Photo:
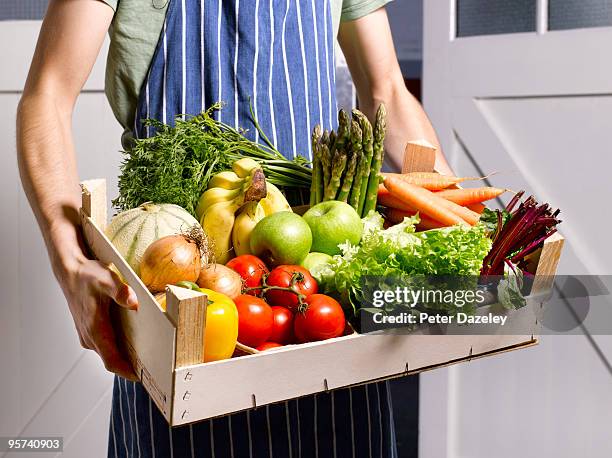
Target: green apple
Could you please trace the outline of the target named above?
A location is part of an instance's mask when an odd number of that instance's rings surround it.
[[[250,246],[252,254],[259,257],[270,266],[284,265],[298,265],[305,259],[311,248],[312,242],[312,234],[308,224],[297,214],[287,211],[272,213],[260,220],[254,228],[250,237]]]
[[[340,254],[339,244],[345,243],[347,240],[355,245],[359,243],[361,239],[363,231],[363,224],[357,212],[349,204],[339,201],[327,201],[318,204],[307,211],[303,216],[304,220],[308,223],[312,232],[313,241],[312,246],[312,251],[324,253],[330,255]]]
[[[329,255],[324,253],[316,252],[309,253],[301,264],[306,269],[311,272],[317,267],[321,265],[329,263],[333,258]]]

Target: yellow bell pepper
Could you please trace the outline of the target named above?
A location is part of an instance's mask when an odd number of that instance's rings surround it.
[[[230,358],[234,351],[237,342],[238,332],[238,314],[236,306],[232,300],[227,296],[209,289],[200,288],[199,291],[207,295],[208,299],[204,340],[204,362],[216,361]]]

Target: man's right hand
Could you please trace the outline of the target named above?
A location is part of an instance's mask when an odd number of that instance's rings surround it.
[[[131,367],[118,350],[110,318],[110,309],[116,305],[131,308],[138,306],[135,293],[104,265],[86,258],[79,241],[80,223],[78,215],[81,199],[77,167],[72,136],[72,114],[76,100],[93,67],[113,17],[113,9],[100,1],[80,1],[50,0],[18,110],[17,123],[17,144],[19,168],[23,186],[44,237],[56,276],[65,294],[82,346],[97,351],[108,370],[131,379],[135,378]]]
[[[119,278],[117,274],[98,261],[83,259],[75,263],[74,267],[67,269],[58,277],[68,303],[82,347],[94,351],[99,354],[103,361],[106,369],[130,380],[138,380],[132,368],[118,348],[115,334],[112,324],[110,314],[111,307],[118,306],[133,310],[138,308],[137,298],[133,290]]]

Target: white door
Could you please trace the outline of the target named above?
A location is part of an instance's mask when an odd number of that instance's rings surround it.
[[[563,210],[561,232],[568,239],[559,269],[565,274],[612,274],[612,245],[609,240],[612,217],[608,204],[612,189],[609,171],[612,167],[612,27],[611,2],[603,0],[434,0],[424,2],[424,104],[456,173],[469,176],[498,171],[489,181],[494,185],[525,190]],[[461,457],[612,457],[609,426],[612,422],[612,341],[609,336],[590,335],[588,322],[582,335],[570,336],[543,336],[539,346],[424,374],[421,378],[420,421],[420,454],[422,458]]]
[[[62,436],[64,440],[64,457],[106,457],[112,376],[105,371],[97,355],[81,349],[65,300],[53,277],[40,233],[19,181],[15,148],[15,114],[40,26],[40,21],[0,21],[0,126],[0,207],[3,217],[0,226],[0,249],[2,261],[0,283],[3,298],[0,311],[0,436]],[[120,129],[104,97],[104,66],[106,54],[104,50],[77,104],[74,120],[75,141],[81,178],[105,177],[109,179],[110,193],[116,193],[117,166],[120,160]],[[29,454],[19,453],[15,457],[24,457]]]

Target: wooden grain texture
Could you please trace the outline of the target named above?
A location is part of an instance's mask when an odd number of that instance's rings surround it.
[[[107,223],[106,180],[102,179],[85,180],[81,183],[82,193],[82,208],[86,215],[90,217],[95,224],[104,232]]]
[[[180,425],[225,414],[324,391],[412,374],[469,360],[484,355],[490,355],[535,344],[535,339],[530,335],[499,335],[485,336],[463,335],[429,335],[424,331],[408,335],[351,335],[325,341],[278,348],[273,351],[195,366],[177,369],[175,384],[175,404],[173,408],[173,425]],[[216,389],[222,379],[224,390]]]
[[[184,288],[169,285],[166,290],[166,312],[177,328],[176,341],[175,368],[197,364],[204,362],[203,340],[206,318],[207,300],[207,296],[199,292]]]
[[[123,341],[125,351],[131,361],[137,375],[166,419],[170,421],[173,387],[174,356],[176,333],[174,325],[139,278],[92,219],[82,207],[81,218],[83,233],[89,247],[98,260],[107,265],[113,264],[137,295],[139,306],[137,311],[129,310],[117,306],[112,309],[117,318],[119,328],[118,333]],[[83,195],[92,195],[92,190],[88,189],[89,182],[83,182],[83,186],[86,191]],[[94,198],[90,201],[96,205],[102,205],[101,199]],[[93,213],[100,215],[95,208],[90,208]]]
[[[531,295],[545,294],[549,292],[553,284],[559,261],[564,243],[564,239],[559,233],[555,233],[545,241],[540,254],[531,291]]]
[[[402,173],[419,172],[430,172],[434,171],[435,163],[435,158],[436,148],[425,140],[408,142],[405,149],[402,168]]]

